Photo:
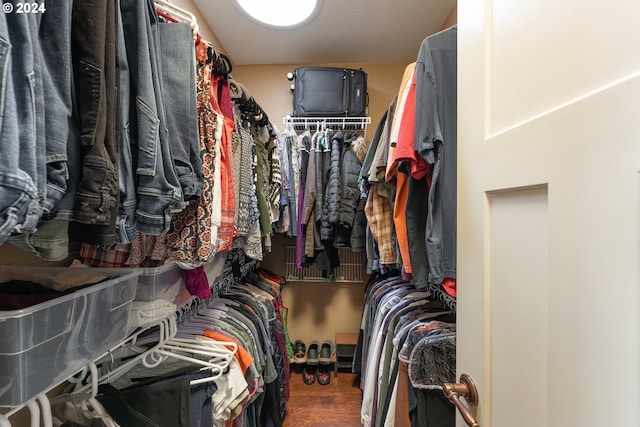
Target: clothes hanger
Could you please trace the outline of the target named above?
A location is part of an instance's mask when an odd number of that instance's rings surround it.
[[[155,4],[156,8],[169,15],[176,18],[181,20],[181,21],[190,23],[194,35],[199,32],[199,27],[195,15],[185,9],[179,7],[174,4],[164,0],[155,0]]]
[[[193,349],[206,352],[197,354],[209,354],[215,357],[219,356],[226,360],[230,360],[234,356],[237,351],[237,344],[232,342],[222,342],[209,339],[202,334],[194,335],[193,338],[178,338],[176,336],[180,329],[181,325],[176,325],[176,333],[164,344],[163,348],[173,348],[177,350],[184,349],[186,350]]]
[[[218,348],[213,349],[208,345],[201,346],[201,355],[210,356],[212,360],[216,359],[215,363],[186,356],[176,353],[171,350],[177,350],[186,351],[186,345],[181,345],[178,349],[177,342],[179,341],[172,342],[177,329],[176,322],[176,314],[161,321],[158,326],[159,330],[155,335],[159,342],[153,347],[129,360],[123,364],[108,372],[104,375],[98,378],[97,369],[91,375],[92,383],[78,389],[78,392],[85,391],[90,387],[93,389],[92,394],[97,394],[97,385],[105,382],[109,383],[116,380],[140,362],[147,368],[152,368],[157,366],[168,357],[180,359],[203,367],[203,369],[210,369],[211,376],[197,381],[202,382],[213,381],[223,374],[229,361],[233,356],[230,350],[226,349],[222,350]],[[189,351],[193,353],[197,353],[197,348],[190,347]],[[132,345],[136,344],[136,334],[132,341]]]
[[[35,400],[36,399],[30,399],[25,405],[29,408],[31,421],[31,427],[39,427],[40,425],[40,410],[38,405]]]
[[[190,384],[197,384],[214,380],[221,377],[236,353],[216,342],[212,342],[202,341],[198,343],[195,339],[180,339],[174,338],[177,327],[174,317],[169,326],[172,337],[163,343],[163,345],[153,351],[153,356],[161,356],[152,360],[143,359],[144,366],[148,368],[154,368],[165,359],[169,357],[179,359],[210,370],[211,376],[201,379],[191,381]],[[204,360],[184,355],[183,353],[195,354],[207,356],[210,360]],[[224,343],[231,345],[237,350],[235,343]]]
[[[214,75],[221,76],[226,76],[230,75],[233,69],[230,59],[224,54],[218,53],[214,62],[213,69]]]
[[[90,371],[91,387],[91,392],[76,392],[72,390],[52,398],[50,402],[51,405],[63,405],[70,404],[83,412],[92,414],[92,417],[109,417],[100,403],[96,399],[98,392],[98,371],[95,362],[92,361],[87,364],[86,369],[82,372]],[[83,374],[76,380],[70,381],[78,383],[82,380]]]
[[[53,427],[53,418],[51,408],[51,403],[45,392],[41,392],[24,404],[13,408],[13,409],[5,414],[0,414],[0,427],[12,427],[9,417],[24,406],[28,408],[30,412],[30,423],[31,427]],[[97,368],[94,362],[90,362],[88,366],[90,371],[97,377]],[[95,394],[88,396],[89,397],[95,397]],[[97,383],[95,389],[97,394]]]
[[[421,352],[423,346],[446,345],[446,342],[455,341],[456,332],[444,332],[424,337],[417,341],[411,351],[411,353],[408,357],[405,353],[400,352],[398,358],[408,365],[410,383],[415,388],[430,390],[442,390],[443,388],[441,384],[430,384],[421,382],[415,382],[412,377],[412,371],[415,370],[416,360],[420,361],[419,365],[423,365],[423,361],[417,356],[417,353]],[[455,344],[453,345],[449,344],[449,348],[455,348]],[[422,366],[418,369],[421,371],[426,368]],[[428,362],[427,365],[431,365]],[[436,357],[432,355],[431,357]]]
[[[175,22],[186,22],[190,24],[192,32],[196,45],[200,43],[201,39],[199,32],[199,27],[196,16],[188,11],[164,0],[155,0],[156,12],[161,16],[168,20]]]
[[[250,293],[246,287],[235,286],[231,287],[227,293],[227,295],[231,296],[236,295],[239,297],[244,297],[259,302],[260,306],[264,306],[271,303],[272,298],[267,301],[262,302],[255,296]],[[276,320],[277,316],[274,309],[274,312],[272,317],[269,312],[261,307],[260,310],[264,316],[265,319],[270,322]],[[251,286],[250,284],[246,286]]]
[[[119,378],[140,362],[163,343],[168,337],[167,333],[168,325],[168,320],[165,319],[158,324],[157,341],[150,341],[155,343],[155,345],[143,352],[135,356],[113,369],[108,369],[107,373],[99,377],[95,374],[97,378],[96,384],[110,383]],[[139,344],[138,339],[139,335],[148,330],[142,329],[135,333],[117,346],[109,350],[102,356],[95,360],[101,360],[108,356],[112,360],[113,351],[119,347],[128,345],[133,346]],[[93,377],[93,373],[91,376],[91,383],[80,387],[76,387],[74,392],[81,392],[86,391],[90,388],[94,389]]]
[[[12,425],[8,418],[5,415],[1,414],[0,415],[0,427],[12,427]]]

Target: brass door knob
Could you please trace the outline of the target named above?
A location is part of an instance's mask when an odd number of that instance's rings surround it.
[[[462,396],[468,404],[474,406],[478,405],[478,394],[476,386],[471,377],[467,374],[462,374],[460,378],[460,383],[443,383],[443,393],[456,407],[467,424],[471,427],[480,427],[480,425],[475,419],[469,408],[460,399]]]

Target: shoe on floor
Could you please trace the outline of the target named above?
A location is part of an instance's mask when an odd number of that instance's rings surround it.
[[[318,372],[317,367],[315,366],[311,366],[307,365],[303,370],[302,375],[303,382],[308,385],[310,385],[314,383],[316,379]]]
[[[318,359],[320,364],[326,365],[332,363],[333,356],[335,352],[335,346],[331,340],[326,340],[321,346],[319,355]]]
[[[309,345],[307,349],[307,364],[310,365],[318,365],[319,363],[319,346],[320,348],[319,342],[314,340]]]
[[[307,363],[307,355],[306,346],[303,341],[298,339],[293,344],[294,353],[293,362],[297,364],[303,364]]]
[[[317,375],[317,380],[320,385],[328,385],[330,382],[331,374],[331,370],[330,365],[319,365]]]

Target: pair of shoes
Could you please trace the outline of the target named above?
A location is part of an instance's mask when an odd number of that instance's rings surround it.
[[[308,365],[303,369],[302,376],[303,382],[308,385],[312,385],[315,381],[317,376],[318,376],[318,370],[317,365]]]
[[[333,358],[335,353],[335,344],[330,340],[326,340],[320,348],[320,352],[318,357],[319,365],[317,380],[320,385],[327,385],[330,383],[331,373],[331,366],[333,362]]]
[[[320,349],[320,353],[318,359],[320,364],[325,365],[330,365],[333,361],[333,357],[335,353],[335,344],[330,340],[326,340],[322,345]]]
[[[317,380],[320,385],[326,385],[330,384],[331,372],[331,370],[330,365],[319,365],[316,376]]]
[[[319,364],[319,348],[320,346],[318,341],[314,340],[309,344],[306,355],[307,354],[306,365],[302,373],[303,378],[303,382],[308,385],[313,384],[318,376],[319,372],[318,368]]]
[[[331,366],[333,362],[333,357],[335,353],[335,346],[332,341],[328,340],[321,345],[318,341],[314,340],[309,345],[306,351],[306,365],[302,373],[304,383],[308,385],[312,384],[317,380],[320,385],[328,385],[330,381]],[[294,355],[295,363],[305,363],[303,362],[297,362],[298,358]],[[294,343],[294,350],[297,344],[299,340]]]
[[[316,382],[316,378],[318,375],[318,349],[321,344],[316,341],[311,341],[309,344],[309,348],[307,348],[307,365],[302,371],[302,380],[305,384],[310,385]]]
[[[302,364],[306,363],[308,359],[307,356],[306,346],[302,340],[298,339],[293,344],[294,355],[293,359],[293,363]]]
[[[307,351],[307,359],[306,361],[308,365],[318,365],[319,363],[319,348],[320,346],[318,341],[315,340],[310,343],[308,348]]]

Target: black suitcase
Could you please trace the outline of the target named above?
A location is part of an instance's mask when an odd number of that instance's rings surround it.
[[[355,117],[366,116],[367,111],[367,74],[362,70],[332,67],[307,66],[297,68],[294,75],[295,81],[293,88],[293,117],[317,117],[340,116],[351,116]]]

